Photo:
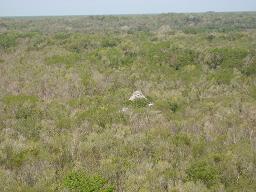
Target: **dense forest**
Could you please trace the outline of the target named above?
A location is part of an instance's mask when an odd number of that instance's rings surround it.
[[[256,12],[234,13],[208,13],[143,15],[96,16],[42,17],[10,17],[0,18],[0,192],[51,192],[55,191],[70,192],[255,192],[256,188]],[[136,90],[144,96],[133,100],[129,99]]]

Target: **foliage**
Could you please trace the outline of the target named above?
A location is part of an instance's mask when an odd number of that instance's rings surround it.
[[[128,104],[129,105],[130,105],[136,108],[142,108],[148,106],[148,105],[150,102],[146,99],[135,99],[137,100],[127,102]]]
[[[64,180],[64,186],[71,190],[71,191],[84,192],[112,192],[113,190],[113,188],[109,186],[106,186],[107,182],[105,179],[99,176],[90,176],[80,171],[81,172],[75,171],[77,172],[73,172],[67,175]]]
[[[177,102],[169,102],[170,110],[175,113],[178,109],[178,105]]]
[[[15,129],[16,129],[21,133],[28,137],[32,138],[36,138],[38,136],[40,127],[40,119],[42,114],[40,109],[37,104],[39,100],[38,99],[37,97],[33,96],[23,95],[19,95],[15,96],[11,95],[12,96],[7,96],[3,98],[4,105],[4,109],[7,116],[11,118],[16,119],[16,124]]]
[[[80,60],[80,56],[77,54],[70,54],[66,55],[55,55],[46,59],[47,64],[51,64],[49,65],[56,64],[63,64],[67,66],[68,67],[70,67]]]
[[[15,47],[16,43],[17,35],[14,33],[2,33],[4,34],[0,34],[0,49],[4,49],[5,50],[11,47]]]
[[[215,66],[212,68],[216,68],[216,64],[218,67],[218,65],[222,67],[223,68],[232,68],[234,67],[241,68],[243,63],[243,59],[248,55],[248,51],[246,49],[238,48],[215,48],[209,51],[211,52],[209,53],[213,54],[213,61],[209,64]]]
[[[31,191],[110,191],[155,191],[213,192],[220,191],[255,191],[256,176],[255,149],[256,78],[255,74],[256,38],[256,12],[244,13],[208,13],[113,16],[87,16],[20,18],[1,18],[1,26],[5,30],[0,36],[0,188],[2,192]],[[140,89],[147,99],[129,101],[131,93]]]
[[[15,118],[20,119],[26,119],[33,116],[34,115],[40,111],[36,111],[35,105],[38,100],[38,98],[34,96],[19,95],[17,96],[7,96],[3,98],[3,101],[5,105],[5,109],[7,113],[9,112],[15,115]]]
[[[206,184],[209,187],[217,183],[219,178],[219,176],[218,172],[215,167],[214,167],[208,163],[203,161],[199,161],[191,165],[187,171],[188,179],[193,181],[197,181],[199,180]]]
[[[213,76],[214,79],[217,83],[222,84],[229,84],[233,76],[233,72],[234,71],[225,69],[221,69],[217,71],[216,72]]]

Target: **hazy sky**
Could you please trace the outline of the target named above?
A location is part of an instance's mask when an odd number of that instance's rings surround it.
[[[194,12],[217,11],[256,11],[256,0],[0,0],[0,16],[24,16],[47,15],[95,15],[108,14],[129,14],[152,13],[180,12]]]

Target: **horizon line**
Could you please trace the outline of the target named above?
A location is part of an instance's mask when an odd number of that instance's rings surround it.
[[[150,15],[154,15],[171,14],[197,14],[214,13],[256,13],[256,9],[255,11],[202,11],[180,12],[160,12],[142,13],[123,13],[117,14],[119,13],[107,14],[76,14],[72,15],[66,14],[46,15],[10,15],[0,16],[0,18],[6,18],[23,17],[69,17],[84,16],[88,17],[93,16],[137,16]]]

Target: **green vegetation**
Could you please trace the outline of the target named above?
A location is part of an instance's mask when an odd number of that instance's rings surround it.
[[[17,35],[14,33],[2,33],[4,34],[0,34],[0,49],[7,49],[11,47],[15,47],[16,43]]]
[[[0,18],[6,29],[0,36],[0,192],[45,192],[61,191],[66,192],[163,192],[218,192],[254,192],[256,188],[256,126],[256,12],[241,13],[168,14],[132,16],[100,16],[16,18]],[[141,91],[146,99],[128,101],[134,91]]]
[[[51,64],[64,64],[68,67],[72,67],[70,65],[74,64],[78,61],[80,60],[80,56],[77,54],[69,54],[64,56],[60,55],[55,55],[46,59],[46,63]]]
[[[85,192],[113,192],[113,188],[108,186],[104,186],[107,182],[106,180],[98,176],[89,176],[84,173],[78,172],[73,172],[71,173],[65,177],[64,182],[64,186],[65,186],[72,191]]]
[[[217,170],[212,166],[207,164],[207,162],[196,162],[195,164],[191,165],[191,166],[187,171],[188,176],[189,180],[197,181],[199,180],[201,181],[208,186],[208,187],[213,185],[214,184],[218,183],[218,180],[219,176]]]

